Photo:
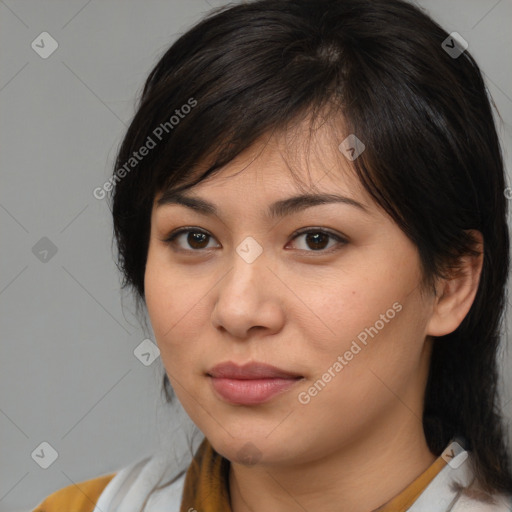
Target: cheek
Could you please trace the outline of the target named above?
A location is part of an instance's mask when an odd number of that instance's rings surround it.
[[[146,304],[151,324],[161,355],[163,364],[168,371],[176,374],[184,368],[190,368],[195,356],[201,349],[201,334],[204,330],[204,320],[207,313],[206,307],[208,287],[198,286],[188,286],[181,274],[167,264],[158,261],[157,257],[149,252],[146,266],[145,277],[145,294]]]
[[[299,323],[299,328],[307,341],[306,353],[316,374],[322,375],[336,363],[338,356],[344,357],[343,368],[344,378],[335,379],[338,385],[349,388],[360,379],[368,385],[377,378],[368,373],[368,368],[375,368],[376,373],[385,369],[386,379],[402,378],[418,363],[425,334],[424,330],[426,318],[425,307],[420,295],[418,286],[420,275],[418,267],[413,265],[416,260],[411,257],[407,262],[400,260],[399,266],[396,259],[381,257],[363,270],[351,272],[340,269],[338,279],[323,279],[321,287],[305,281],[295,290],[302,301],[295,301],[290,315]]]
[[[338,342],[329,344],[324,342],[322,354],[316,349],[306,354],[314,370],[308,383],[298,391],[302,394],[296,397],[299,409],[309,416],[308,422],[312,428],[311,435],[326,435],[318,424],[323,422],[330,424],[333,432],[358,431],[373,422],[376,417],[395,407],[400,408],[402,401],[412,411],[417,406],[409,394],[417,385],[417,376],[421,373],[422,352],[424,337],[421,323],[418,319],[416,297],[400,296],[398,301],[389,303],[392,311],[387,309],[389,297],[385,297],[380,304],[376,303],[366,310],[365,316],[353,317],[345,322],[349,327],[345,332],[341,332]],[[388,322],[379,319],[380,312],[384,314]],[[397,298],[395,294],[391,294],[391,299]],[[344,321],[340,319],[340,329]]]
[[[158,263],[157,259],[150,248],[148,256],[144,278],[145,296],[145,301],[153,330],[158,342],[162,337],[165,332],[172,328],[173,323],[172,315],[175,310],[172,303],[172,294],[169,293],[171,280],[170,277]]]
[[[411,287],[402,277],[402,282],[385,280],[379,275],[368,275],[368,273],[353,273],[349,274],[342,274],[339,279],[321,279],[321,286],[295,280],[294,292],[300,300],[294,300],[288,313],[291,318],[300,323],[301,330],[308,333],[308,338],[313,348],[328,352],[341,349],[361,333],[364,339],[365,328],[371,328],[377,322],[378,331],[387,326],[399,315],[397,302],[401,302]]]

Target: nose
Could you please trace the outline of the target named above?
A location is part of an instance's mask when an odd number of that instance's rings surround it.
[[[224,330],[234,338],[242,340],[248,339],[251,335],[250,331],[259,330],[274,333],[280,330],[284,322],[284,312],[283,301],[285,290],[282,284],[269,267],[264,251],[257,255],[250,241],[246,244],[241,243],[233,255],[233,265],[215,289],[217,294],[212,314],[212,323],[215,328]]]

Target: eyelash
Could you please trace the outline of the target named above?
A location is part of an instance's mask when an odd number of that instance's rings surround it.
[[[291,236],[292,240],[294,240],[300,236],[306,234],[324,234],[339,242],[334,246],[329,249],[309,250],[299,250],[303,252],[326,254],[333,252],[342,246],[348,243],[346,239],[339,235],[322,228],[305,228],[294,232]],[[184,228],[181,228],[171,233],[168,237],[163,240],[167,245],[176,246],[175,239],[182,234],[193,232],[194,233],[200,233],[212,238],[214,237],[202,229],[191,227]],[[210,251],[212,249],[190,249],[172,248],[178,252],[182,252],[197,253]]]

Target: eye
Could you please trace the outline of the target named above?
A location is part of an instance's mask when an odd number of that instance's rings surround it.
[[[305,239],[306,247],[312,248],[313,250],[301,248],[299,249],[308,252],[330,252],[338,246],[346,244],[347,240],[338,234],[318,228],[309,228],[294,232],[292,236],[292,241],[302,236],[306,235]],[[175,247],[177,251],[192,252],[200,252],[205,249],[212,249],[208,247],[209,238],[214,238],[208,233],[198,228],[192,228],[182,228],[170,234],[164,241],[166,243]],[[185,241],[192,249],[185,249],[178,244],[179,239],[186,234]],[[326,250],[326,241],[328,245],[329,240],[335,241],[334,246],[332,246]]]
[[[186,238],[186,242],[194,249],[190,252],[198,252],[198,250],[207,248],[207,244],[205,245],[209,238],[212,238],[211,235],[204,231],[197,228],[182,228],[177,231],[170,234],[164,241],[170,245],[174,246],[178,245],[177,243],[178,239],[184,235],[188,235]],[[179,247],[175,250],[182,251],[188,251],[188,249],[184,249],[181,247]]]
[[[302,236],[306,235],[304,241],[307,245],[307,247],[311,247],[315,250],[307,252],[331,252],[339,247],[338,246],[346,244],[347,240],[341,236],[330,231],[326,231],[325,229],[315,228],[307,228],[295,232],[292,236],[294,240]],[[336,241],[329,249],[325,250],[325,242],[328,243],[329,239]],[[304,251],[308,249],[300,249]]]

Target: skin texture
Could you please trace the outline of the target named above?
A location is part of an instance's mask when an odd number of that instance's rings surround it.
[[[315,131],[308,154],[298,136],[291,141],[277,136],[258,142],[224,167],[219,173],[186,192],[217,204],[220,216],[205,216],[179,205],[154,206],[145,278],[146,304],[163,363],[178,398],[188,414],[218,452],[231,461],[229,483],[233,511],[297,511],[310,510],[364,512],[377,509],[397,495],[436,459],[426,445],[421,420],[433,338],[453,331],[465,317],[476,294],[482,259],[465,261],[466,274],[448,281],[438,281],[437,294],[420,289],[421,271],[417,248],[362,188],[338,145],[323,127]],[[262,405],[229,405],[215,394],[205,373],[219,362],[264,362],[304,376],[302,381]],[[293,180],[288,167],[293,158],[289,148],[296,148],[294,168],[310,192],[338,193],[363,203],[369,212],[341,203],[318,205],[278,220],[264,215],[270,203],[304,192]],[[343,356],[360,333],[373,326],[398,302],[401,307],[361,348],[340,371],[331,370],[331,380],[305,404],[298,399]],[[186,226],[199,228],[212,236],[200,244],[181,234],[173,247],[163,241],[173,229]],[[322,228],[339,234],[348,241],[340,244],[334,239],[310,240],[303,234],[293,239],[292,234],[299,228]],[[235,251],[247,236],[253,237],[264,251],[250,264]],[[248,451],[254,455],[251,465],[245,462]]]

